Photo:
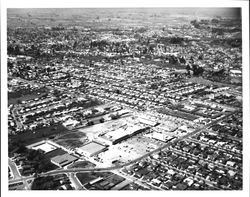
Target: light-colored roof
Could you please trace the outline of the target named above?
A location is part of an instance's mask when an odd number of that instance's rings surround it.
[[[57,147],[49,143],[43,143],[41,144],[40,144],[36,146],[35,146],[32,148],[36,150],[40,149],[46,153],[50,152],[56,149],[57,149]]]
[[[86,144],[79,148],[80,150],[89,154],[90,154],[90,155],[100,151],[106,148],[105,146],[96,142],[91,142],[87,144]]]
[[[67,153],[65,154],[56,156],[52,158],[51,157],[51,161],[52,161],[59,164],[60,165],[67,165],[67,164],[72,162],[78,159],[76,158],[78,157],[75,157]]]

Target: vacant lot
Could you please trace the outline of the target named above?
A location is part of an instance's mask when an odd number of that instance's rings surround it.
[[[87,139],[79,139],[75,138],[77,139],[70,139],[56,140],[55,142],[60,145],[68,149],[73,149],[83,146],[87,141]]]
[[[46,157],[50,159],[56,156],[65,154],[67,152],[61,149],[57,149],[55,150],[50,152],[44,155],[46,156]]]
[[[81,138],[86,136],[84,133],[80,132],[76,132],[78,131],[74,132],[71,132],[67,134],[68,133],[61,135],[60,135],[56,138],[59,139],[68,139],[77,138]]]

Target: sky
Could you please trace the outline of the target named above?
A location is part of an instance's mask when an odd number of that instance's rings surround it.
[[[174,14],[178,14],[203,16],[207,16],[214,17],[212,16],[231,17],[235,17],[239,18],[241,15],[241,9],[239,8],[208,8],[210,7],[203,8],[205,7],[199,8],[184,8],[178,7],[180,8],[92,8],[56,8],[58,9],[52,8],[46,8],[48,9],[40,8],[30,9],[22,8],[17,9],[11,8],[9,8],[7,12],[9,14],[42,14],[42,13],[46,14],[50,13],[65,14],[78,14],[85,13],[89,11],[95,9],[97,15],[99,10],[100,11],[106,11],[111,13],[114,12],[120,11],[124,12],[132,13],[135,11],[145,12],[149,13],[153,12],[155,13]]]

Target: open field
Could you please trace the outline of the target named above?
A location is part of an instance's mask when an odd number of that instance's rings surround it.
[[[46,156],[46,157],[50,159],[56,156],[65,154],[67,152],[61,149],[57,149],[55,150],[50,152],[44,155]]]
[[[70,131],[72,132],[66,133],[62,135],[59,134],[57,138],[57,139],[61,139],[59,140],[64,139],[79,138],[81,138],[86,136],[84,133],[76,131],[74,132]]]
[[[79,131],[67,131],[69,132],[60,133],[54,137],[55,138],[51,140],[58,144],[65,147],[66,148],[70,149],[79,147],[86,143],[87,142],[87,138],[85,134]]]
[[[73,149],[83,146],[87,141],[87,139],[79,140],[81,139],[66,139],[64,140],[56,140],[55,142],[60,145],[68,149]]]

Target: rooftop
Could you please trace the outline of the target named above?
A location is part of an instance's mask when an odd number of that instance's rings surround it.
[[[77,157],[71,155],[67,153],[65,154],[56,156],[52,158],[51,157],[51,161],[60,165],[61,166],[67,165],[68,164],[78,159],[77,158]]]
[[[79,147],[80,150],[89,154],[90,155],[91,155],[97,152],[101,151],[107,147],[103,145],[96,142],[92,142],[94,141],[90,142],[86,144],[81,147]]]

